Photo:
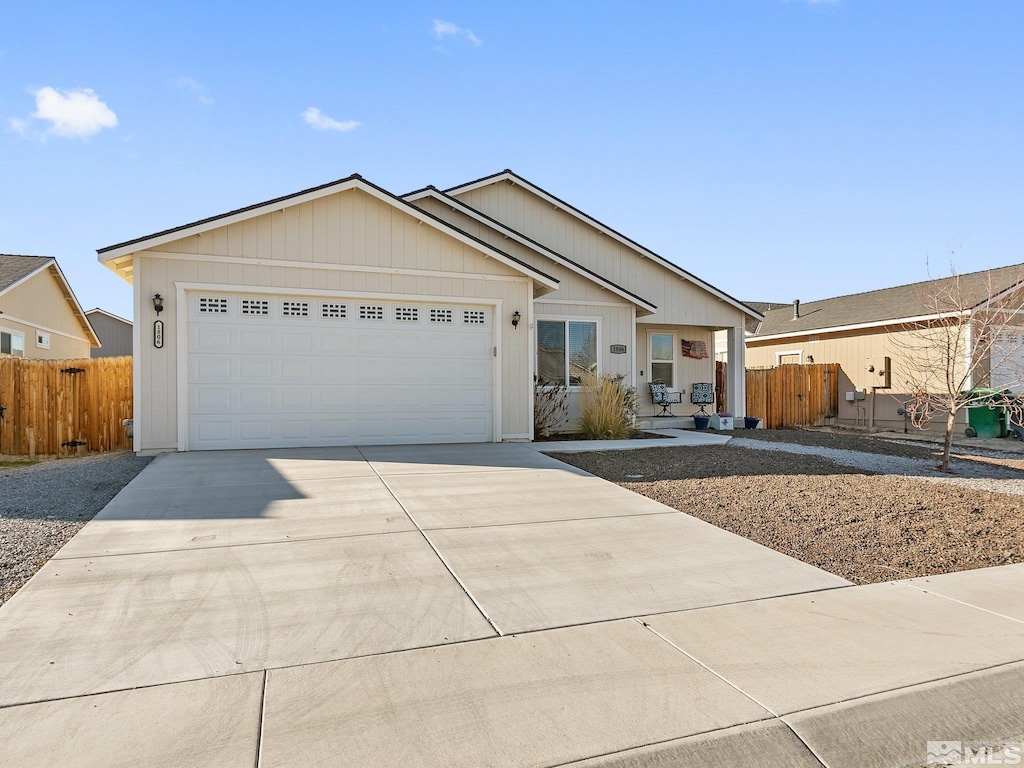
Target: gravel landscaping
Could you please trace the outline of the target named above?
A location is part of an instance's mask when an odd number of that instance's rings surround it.
[[[0,605],[8,599],[65,543],[152,460],[147,457],[138,457],[128,451],[75,458],[47,461],[29,466],[0,468]]]
[[[1007,467],[982,464],[968,466],[972,478],[943,476],[921,465],[935,465],[930,459],[865,453],[842,448],[822,448],[791,443],[735,439],[726,445],[559,454],[556,458],[711,523],[860,584],[1024,562],[1024,504],[1019,495],[993,491],[1018,488],[1024,475]],[[820,454],[855,465],[842,466]],[[898,474],[902,466],[913,476]]]

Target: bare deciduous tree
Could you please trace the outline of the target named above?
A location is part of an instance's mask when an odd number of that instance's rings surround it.
[[[956,419],[960,412],[973,407],[993,406],[1006,409],[1010,417],[1020,422],[1024,405],[1024,397],[1016,397],[1007,392],[1024,388],[1024,267],[1005,268],[961,276],[951,267],[951,276],[932,279],[921,285],[920,299],[922,321],[904,322],[893,336],[893,345],[897,351],[903,391],[910,394],[903,406],[915,428],[927,429],[934,419],[945,416],[945,435],[940,469],[947,473]],[[977,393],[977,387],[998,388],[1005,394]]]

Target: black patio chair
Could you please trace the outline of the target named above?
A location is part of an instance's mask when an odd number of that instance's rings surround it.
[[[669,393],[666,384],[662,383],[649,383],[649,389],[654,405],[662,407],[662,411],[655,416],[675,417],[675,415],[671,410],[671,405],[682,403],[682,392]]]

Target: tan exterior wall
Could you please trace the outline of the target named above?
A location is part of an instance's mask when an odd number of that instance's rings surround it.
[[[57,282],[53,273],[54,267],[49,267],[0,297],[0,328],[23,333],[25,337],[25,357],[37,359],[80,359],[89,357],[91,346],[83,327]],[[36,330],[49,334],[50,344],[48,349],[39,347],[36,342]]]
[[[349,190],[142,252],[134,257],[135,315],[139,336],[137,366],[139,373],[135,450],[174,449],[178,441],[176,386],[178,376],[176,331],[179,313],[176,287],[185,284],[216,284],[233,290],[245,286],[277,288],[284,294],[293,289],[364,293],[383,296],[426,296],[497,299],[503,302],[495,321],[500,333],[500,359],[502,436],[507,439],[530,436],[532,398],[530,334],[512,330],[510,316],[517,309],[526,317],[533,298],[533,280],[388,204],[358,190]],[[153,347],[151,329],[155,316],[150,298],[157,292],[164,297],[165,344],[161,350]]]
[[[574,261],[600,274],[606,279],[638,295],[659,308],[652,319],[664,324],[729,328],[743,325],[745,317],[741,311],[651,260],[639,257],[637,252],[537,196],[520,186],[501,181],[459,194],[458,199]]]
[[[871,422],[874,408],[874,426],[903,430],[904,420],[896,411],[909,397],[905,386],[908,370],[908,357],[913,356],[915,349],[926,344],[918,333],[878,328],[827,334],[801,336],[783,340],[760,342],[748,338],[746,346],[746,364],[748,368],[771,367],[779,364],[779,355],[798,355],[805,364],[811,356],[814,363],[839,363],[842,369],[839,385],[839,421],[844,424],[865,425]],[[882,361],[887,355],[892,360],[891,389],[876,389],[872,406],[872,388],[884,383],[878,373],[883,367]],[[846,392],[867,392],[863,400],[852,402],[846,401]],[[875,366],[875,372],[868,372],[867,365]],[[962,413],[959,420],[966,420]]]

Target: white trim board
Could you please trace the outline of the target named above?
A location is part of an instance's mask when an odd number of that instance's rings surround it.
[[[763,320],[763,315],[700,279],[650,250],[604,225],[578,209],[546,192],[508,169],[498,174],[444,190],[445,195],[454,196],[502,181],[521,186],[552,205],[556,209],[564,211],[635,252],[642,258],[649,258],[675,274],[708,292],[739,310],[745,315],[758,320]]]
[[[92,344],[89,339],[71,334],[10,315],[6,313],[1,313],[0,318],[1,319],[20,324],[52,334],[58,335],[72,340]],[[22,333],[22,331],[17,332]]]
[[[261,266],[265,267],[360,273],[387,274],[422,277],[431,277],[448,279],[479,280],[497,282],[522,282],[531,279],[527,276],[503,275],[494,275],[470,272],[454,272],[360,265],[340,264],[324,262],[313,262],[202,254],[186,254],[148,250],[137,254],[136,258],[147,258],[232,264],[246,266]]]

